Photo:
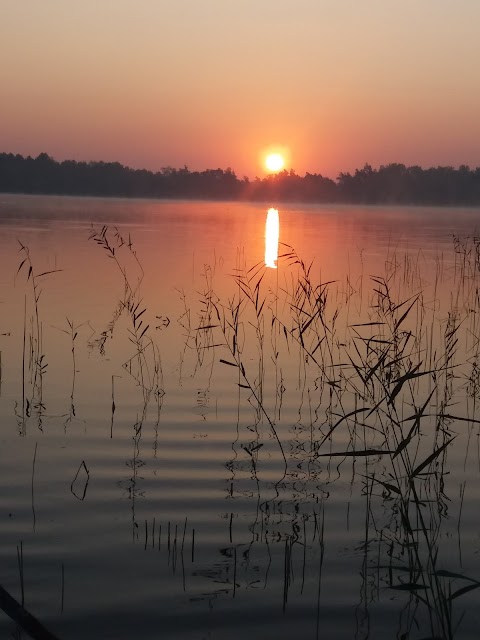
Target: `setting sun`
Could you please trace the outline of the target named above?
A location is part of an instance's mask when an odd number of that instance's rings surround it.
[[[281,154],[276,153],[272,153],[267,156],[265,162],[266,167],[269,171],[273,172],[277,172],[281,170],[284,166],[284,160]]]

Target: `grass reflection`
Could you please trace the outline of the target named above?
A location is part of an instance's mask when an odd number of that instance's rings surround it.
[[[119,277],[119,297],[105,323],[89,337],[88,346],[104,362],[118,353],[119,368],[104,369],[108,387],[107,450],[123,437],[125,454],[116,487],[129,502],[128,544],[166,561],[169,579],[180,579],[181,591],[190,604],[205,600],[211,612],[228,598],[240,603],[255,591],[259,602],[275,602],[276,612],[308,611],[318,638],[333,600],[348,601],[354,611],[343,637],[369,637],[375,622],[391,637],[461,638],[463,631],[463,614],[480,583],[464,564],[461,535],[465,498],[478,474],[478,454],[470,444],[478,434],[480,339],[480,240],[454,238],[450,264],[444,257],[428,275],[422,270],[420,257],[389,255],[383,273],[324,283],[312,263],[305,263],[292,247],[282,244],[283,254],[250,266],[242,263],[241,254],[226,286],[217,270],[206,264],[192,294],[180,290],[181,310],[177,317],[157,316],[143,290],[145,273],[131,239],[106,226],[91,231],[91,236]],[[42,393],[46,359],[37,283],[46,273],[36,274],[28,250],[22,245],[26,293],[23,324],[22,397],[17,414],[21,436],[34,421],[41,430],[48,419]],[[73,422],[81,394],[76,371],[81,345],[76,323],[68,319],[64,333],[69,337],[70,409],[65,425]],[[95,489],[95,465],[86,458],[77,463],[71,491],[85,507]],[[164,360],[165,341],[173,342],[172,334],[178,339],[176,361]],[[205,496],[220,486],[222,492],[213,509]],[[190,447],[184,460],[175,457],[175,446]],[[190,511],[181,512],[185,493]],[[37,521],[39,492],[35,493]]]

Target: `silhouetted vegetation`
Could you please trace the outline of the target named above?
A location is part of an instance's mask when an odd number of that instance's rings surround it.
[[[352,173],[340,173],[336,181],[318,174],[307,173],[301,177],[291,170],[251,180],[247,177],[239,179],[231,168],[190,171],[186,166],[180,169],[166,167],[157,172],[125,167],[119,163],[63,161],[59,163],[44,152],[35,158],[4,153],[0,155],[0,191],[13,193],[168,198],[238,199],[267,201],[332,202],[387,204],[431,204],[480,205],[480,168],[471,169],[467,166],[424,168],[394,163],[375,169],[368,164]]]

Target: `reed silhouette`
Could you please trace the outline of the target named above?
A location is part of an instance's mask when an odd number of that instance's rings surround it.
[[[181,311],[171,321],[179,327],[178,362],[165,381],[159,333],[170,322],[158,321],[144,293],[144,268],[131,237],[116,228],[105,226],[90,230],[90,240],[104,253],[108,267],[118,275],[118,299],[98,330],[91,319],[88,346],[103,362],[122,344],[122,360],[115,373],[107,369],[105,441],[111,447],[123,436],[126,442],[117,491],[129,501],[126,521],[117,525],[126,531],[122,549],[138,551],[160,563],[172,584],[178,579],[182,595],[192,603],[205,600],[213,617],[216,602],[229,599],[228,611],[252,591],[274,603],[281,623],[300,606],[309,613],[316,638],[321,638],[329,594],[325,587],[335,570],[325,559],[338,557],[339,509],[343,528],[354,532],[345,544],[356,598],[344,637],[368,637],[380,611],[395,614],[382,623],[392,636],[461,639],[470,596],[480,587],[478,577],[462,566],[462,528],[470,476],[454,476],[459,457],[466,467],[479,426],[480,360],[480,241],[477,236],[453,238],[451,264],[438,261],[433,282],[426,283],[419,261],[409,255],[389,254],[383,273],[324,282],[291,246],[283,244],[278,270],[269,270],[263,263],[247,266],[240,251],[226,287],[215,265],[205,265],[193,291],[178,290]],[[181,512],[165,478],[160,482],[147,469],[162,452],[157,444],[163,428],[172,438],[176,426],[159,421],[170,399],[168,390],[189,382],[195,393],[193,417],[202,426],[193,450],[217,423],[228,441],[212,442],[226,455],[215,462],[222,493],[219,535],[208,541],[201,507]],[[16,408],[20,435],[27,436],[31,421],[41,429],[50,422],[42,404],[42,381],[49,376],[42,336],[41,279],[52,272],[38,272],[28,248],[22,244],[16,284],[25,288],[22,334],[22,400]],[[68,318],[60,343],[66,354],[68,425],[75,418],[76,368],[82,345],[77,325]],[[68,482],[76,507],[87,506],[91,497],[95,465],[80,457]],[[35,445],[30,479],[34,529],[41,478]],[[17,551],[22,616],[24,612],[26,563],[21,543]],[[123,415],[122,391],[128,383],[135,390],[133,415]],[[226,419],[216,389],[230,395]],[[175,515],[158,507],[161,488]],[[69,609],[62,564],[62,611]],[[440,293],[448,281],[452,294],[440,303]],[[6,595],[1,606],[13,619]]]

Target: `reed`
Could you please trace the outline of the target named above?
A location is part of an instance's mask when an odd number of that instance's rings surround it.
[[[97,346],[101,354],[105,355],[105,345],[108,337],[112,338],[117,322],[127,312],[131,322],[131,326],[128,330],[128,339],[134,345],[135,351],[134,355],[123,363],[124,370],[133,377],[144,393],[144,400],[147,404],[152,393],[158,398],[162,397],[164,392],[160,385],[163,377],[159,349],[147,332],[154,323],[146,320],[149,315],[148,307],[144,304],[141,294],[141,287],[144,277],[144,271],[129,233],[128,239],[124,238],[116,227],[112,229],[104,225],[101,229],[92,228],[89,238],[104,250],[109,258],[113,261],[122,278],[123,286],[123,294],[113,311],[112,318],[107,328],[100,332],[100,336],[92,340],[91,344]],[[168,326],[169,318],[160,318],[163,326]],[[133,259],[133,268],[131,264]]]
[[[45,277],[62,270],[60,269],[47,270],[39,273],[34,266],[30,252],[29,247],[19,242],[22,259],[17,270],[15,280],[22,273],[26,273],[27,292],[24,297],[23,339],[22,366],[22,413],[20,419],[20,431],[22,435],[26,435],[26,421],[30,416],[32,411],[36,414],[38,430],[42,430],[43,416],[45,409],[43,401],[43,378],[46,373],[48,365],[43,349],[43,328],[41,319],[39,302],[42,292],[42,283]],[[31,388],[30,399],[26,396],[27,371],[29,375],[29,383]],[[27,314],[27,305],[29,310]]]
[[[17,545],[17,556],[19,575],[20,582],[21,600],[21,607],[24,607],[25,600],[24,577],[24,566],[23,547],[23,543],[21,540],[19,545]]]
[[[64,611],[65,595],[65,569],[63,561],[61,564],[61,601],[60,612],[62,615]]]
[[[406,600],[398,637],[408,637],[416,627],[428,637],[453,639],[458,630],[460,597],[480,587],[478,580],[446,569],[440,541],[449,506],[447,492],[450,453],[462,429],[479,429],[477,416],[480,373],[480,240],[454,238],[454,269],[448,273],[443,257],[438,257],[434,283],[425,283],[422,272],[423,254],[398,256],[393,249],[386,258],[385,272],[353,279],[349,273],[346,282],[324,281],[315,275],[314,263],[306,263],[286,244],[275,283],[262,263],[249,268],[239,262],[232,276],[232,289],[225,298],[216,293],[216,267],[205,266],[196,300],[190,305],[182,289],[183,312],[178,320],[183,332],[179,372],[180,381],[187,374],[187,364],[192,358],[191,376],[205,376],[202,393],[207,394],[216,375],[231,381],[232,392],[238,399],[238,418],[232,458],[226,465],[231,472],[229,498],[235,497],[236,472],[249,479],[250,496],[258,504],[251,527],[251,544],[264,543],[272,560],[270,543],[279,544],[283,572],[282,608],[285,612],[295,581],[295,555],[301,555],[300,592],[305,590],[310,553],[315,559],[318,573],[316,634],[320,632],[321,583],[325,552],[325,505],[330,485],[349,471],[352,485],[361,486],[364,507],[360,604],[357,609],[359,631],[368,635],[369,604],[396,592]],[[118,231],[103,227],[90,235],[114,263],[122,276],[123,294],[98,342],[104,354],[107,336],[112,337],[119,318],[125,314],[130,322],[128,334],[133,353],[123,367],[142,392],[142,407],[134,427],[132,466],[132,522],[136,524],[135,507],[142,429],[150,401],[156,399],[159,419],[164,394],[160,352],[150,333],[155,321],[141,295],[143,271],[130,238],[126,242]],[[233,559],[233,597],[238,592],[237,553],[243,543],[232,530],[233,512],[227,513],[229,550]],[[179,525],[168,522],[166,550],[174,572],[177,565]],[[262,460],[282,458],[283,468],[271,484],[261,481]],[[282,416],[284,398],[296,396],[299,418],[286,426]],[[439,300],[446,277],[454,277],[449,309],[440,309]],[[459,392],[466,393],[470,403],[465,414],[458,405]],[[240,435],[240,407],[248,409],[244,432]],[[458,512],[458,540],[465,488],[463,484]],[[116,407],[112,377],[111,436]],[[187,526],[185,519],[180,547],[182,563]],[[134,277],[126,266],[125,253],[137,270]],[[321,512],[306,509],[310,502],[321,503]],[[191,559],[194,563],[195,529],[192,529]],[[145,550],[148,546],[149,526],[145,519]],[[290,517],[291,531],[281,528]],[[152,527],[152,548],[155,540],[155,520]],[[162,529],[159,524],[158,546],[160,550]]]
[[[457,393],[465,374],[465,362],[459,362],[460,332],[472,309],[478,310],[478,296],[471,297],[470,278],[478,277],[478,243],[472,247],[456,244],[455,279],[470,308],[461,315],[459,293],[451,300],[451,308],[443,318],[437,313],[435,298],[431,304],[425,297],[420,264],[422,255],[400,261],[394,253],[389,260],[385,275],[372,276],[370,293],[362,281],[361,304],[369,296],[366,320],[349,322],[343,335],[339,331],[341,315],[351,315],[352,285],[341,298],[333,282],[314,283],[311,264],[305,264],[289,246],[283,256],[287,268],[296,270],[275,297],[262,290],[266,271],[260,264],[233,275],[238,294],[223,302],[209,285],[203,309],[213,304],[215,319],[208,312],[195,330],[204,336],[201,347],[227,352],[226,357],[216,356],[219,363],[237,371],[237,382],[231,382],[248,393],[256,411],[256,424],[262,416],[268,423],[285,460],[285,478],[293,477],[279,432],[265,399],[267,343],[276,349],[270,357],[276,368],[281,359],[278,337],[282,338],[290,358],[294,348],[299,356],[298,387],[308,401],[310,450],[305,454],[308,464],[323,458],[341,465],[348,460],[364,462],[365,525],[363,574],[365,590],[368,574],[374,567],[378,594],[382,569],[387,567],[389,588],[408,594],[411,604],[405,625],[408,630],[423,622],[417,605],[424,605],[432,637],[454,638],[455,630],[453,607],[462,595],[480,586],[476,580],[441,568],[438,542],[446,505],[444,490],[448,452],[457,437],[451,425],[479,424],[474,416],[464,416],[455,409]],[[263,444],[257,430],[255,439],[241,445],[252,463],[253,475],[257,478],[258,456]],[[293,539],[284,543],[284,609],[288,600]],[[251,374],[244,356],[249,337],[257,344],[256,372]],[[467,384],[473,400],[477,396],[478,360],[475,354]],[[374,515],[380,503],[388,507],[389,521],[382,525]],[[436,296],[444,272],[440,261],[433,289]],[[441,336],[442,350],[433,349],[434,334]],[[335,441],[350,442],[347,448],[335,449]],[[376,558],[370,555],[370,546],[376,540]],[[361,597],[365,605],[371,596],[365,591]],[[319,407],[323,407],[325,419],[319,422]],[[408,558],[393,565],[391,557]],[[454,589],[454,582],[464,580],[464,586]],[[312,406],[312,387],[316,394],[316,406]],[[472,341],[478,355],[478,339]],[[410,295],[400,297],[407,288]],[[280,315],[278,308],[289,310]]]
[[[75,387],[77,370],[76,353],[76,341],[78,337],[78,330],[86,323],[82,323],[78,325],[74,325],[73,321],[67,317],[66,321],[68,329],[64,329],[60,327],[55,327],[60,331],[65,334],[70,338],[71,360],[71,385],[69,409],[64,425],[66,430],[69,423],[76,417],[75,408],[75,402],[74,398],[75,394]]]
[[[335,434],[338,429],[353,420],[354,437],[360,435],[365,448],[358,450],[354,445],[355,440],[350,429],[351,449],[317,454],[322,457],[365,458],[365,493],[367,497],[364,569],[368,566],[369,522],[373,487],[380,487],[382,499],[388,498],[393,504],[393,513],[400,514],[393,529],[376,528],[380,550],[384,539],[391,539],[395,530],[394,547],[398,545],[399,555],[408,554],[408,580],[401,579],[395,584],[391,573],[390,588],[408,591],[413,599],[426,605],[432,635],[453,639],[452,602],[463,594],[479,586],[475,580],[459,574],[453,575],[438,567],[438,534],[442,519],[443,489],[447,451],[456,437],[451,430],[451,423],[477,422],[473,417],[464,418],[450,410],[454,396],[460,323],[457,299],[447,315],[443,331],[444,351],[439,354],[428,354],[428,344],[420,333],[424,321],[411,322],[415,316],[422,319],[424,310],[420,292],[397,302],[393,297],[394,274],[387,277],[373,277],[372,313],[368,322],[351,325],[353,353],[348,351],[342,356],[351,366],[337,365],[341,369],[340,384],[335,379],[335,390],[340,408],[346,390],[363,404],[350,411],[336,411],[337,419],[316,445],[319,451]],[[309,346],[326,338],[324,331],[307,332],[314,322],[315,288],[308,279],[308,271],[301,262],[302,279],[290,298],[296,317],[295,338],[300,338],[300,345],[311,360],[315,350]],[[373,456],[388,460],[390,469],[382,477],[371,471],[369,461]],[[459,272],[463,282],[471,266],[463,250]],[[425,452],[420,439],[432,431],[430,424],[433,428],[431,450]],[[465,587],[453,591],[453,578],[471,582]],[[317,365],[329,384],[333,383],[323,361]],[[368,431],[375,437],[381,434],[381,446],[372,448]],[[329,347],[325,353],[332,363],[333,349]],[[327,326],[319,311],[320,326]],[[414,614],[408,625],[418,624]],[[430,365],[427,369],[423,364],[427,355]],[[403,415],[406,407],[411,407],[410,415]],[[308,294],[309,307],[302,297]],[[425,504],[431,505],[429,511],[425,512]],[[298,318],[299,308],[304,319]]]
[[[33,523],[33,531],[35,531],[36,525],[35,497],[34,494],[34,485],[35,469],[37,452],[38,442],[36,442],[34,452],[32,463],[31,486],[31,503]]]

